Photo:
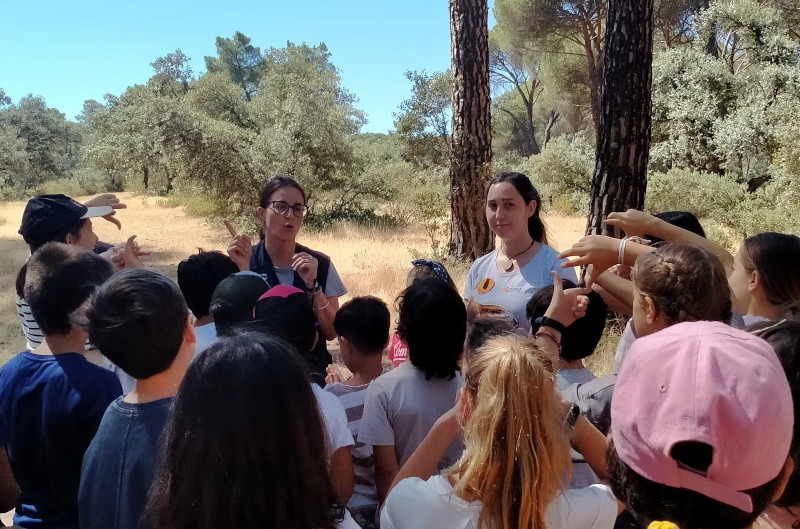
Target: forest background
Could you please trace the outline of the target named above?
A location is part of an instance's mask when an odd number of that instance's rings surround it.
[[[388,134],[361,134],[364,118],[355,95],[345,90],[326,44],[293,44],[262,49],[240,32],[216,39],[216,56],[205,57],[205,72],[196,73],[180,49],[154,59],[149,82],[85,103],[75,122],[34,94],[13,102],[0,88],[0,199],[17,199],[41,192],[62,192],[72,195],[128,190],[168,196],[170,200],[192,204],[202,216],[234,216],[243,227],[253,223],[252,206],[263,181],[277,173],[295,177],[310,191],[311,225],[321,227],[344,219],[367,224],[422,224],[430,235],[433,253],[444,253],[436,238],[447,226],[451,79],[448,72],[407,71],[412,90],[395,112],[395,130]],[[719,236],[739,241],[741,236],[767,230],[798,232],[800,217],[793,212],[800,196],[800,6],[797,0],[657,0],[653,68],[653,128],[646,210],[683,209],[714,222]],[[490,40],[493,159],[494,170],[519,170],[529,175],[543,194],[545,208],[567,213],[583,213],[588,203],[599,114],[606,7],[605,1],[496,0]]]

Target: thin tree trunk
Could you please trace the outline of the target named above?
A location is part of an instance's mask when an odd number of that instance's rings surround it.
[[[534,104],[532,100],[527,100],[526,104],[527,130],[525,131],[529,136],[530,155],[537,155],[541,153],[541,150],[537,142],[535,135],[535,127],[533,119],[533,106]]]
[[[597,145],[595,169],[587,228],[587,234],[614,234],[612,229],[601,223],[609,213],[630,208],[643,209],[644,205],[651,130],[652,46],[653,24],[653,0],[609,0],[604,66],[601,121]]]
[[[452,256],[476,259],[494,248],[494,239],[485,219],[484,204],[485,187],[491,177],[491,133],[488,37],[488,0],[450,0],[451,44],[451,61],[453,76],[452,111],[452,130],[450,156],[451,223],[449,249]]]
[[[544,133],[544,143],[543,145],[545,149],[549,143],[551,136],[552,130],[554,126],[560,119],[560,114],[554,110],[551,110],[547,125],[546,125]]]

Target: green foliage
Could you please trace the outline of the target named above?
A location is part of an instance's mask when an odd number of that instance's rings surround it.
[[[19,198],[29,194],[38,186],[48,181],[70,177],[80,161],[83,138],[83,131],[80,125],[66,120],[64,114],[53,108],[49,108],[43,98],[31,95],[24,97],[15,105],[0,89],[0,198]]]
[[[800,68],[797,61],[797,46],[790,33],[781,11],[771,5],[753,0],[713,1],[709,8],[697,17],[696,29],[699,34],[707,34],[713,30],[726,37],[718,43],[717,57],[706,53],[701,42],[660,52],[654,57],[653,94],[653,147],[651,153],[651,167],[663,171],[674,168],[709,171],[749,185],[753,190],[776,176],[775,166],[786,168],[793,136],[786,115],[793,115],[800,104]]]
[[[406,159],[420,167],[444,167],[449,165],[450,134],[449,129],[451,106],[452,75],[449,71],[430,74],[423,70],[419,71],[406,71],[405,76],[412,84],[412,96],[401,103],[398,111],[395,115],[395,127],[406,148]]]
[[[180,193],[199,192],[212,197],[217,212],[249,220],[257,195],[266,181],[277,173],[296,178],[306,189],[312,211],[310,222],[326,223],[343,217],[374,221],[373,202],[391,198],[393,191],[375,170],[367,171],[369,156],[358,153],[353,139],[365,121],[364,114],[355,107],[356,98],[341,86],[341,78],[325,45],[289,44],[282,48],[271,48],[263,54],[240,32],[233,39],[217,39],[218,58],[207,58],[209,72],[194,80],[186,57],[179,50],[153,62],[155,74],[146,84],[129,87],[120,97],[110,97],[107,109],[89,103],[84,120],[90,133],[85,157],[92,167],[112,178],[123,178],[130,186],[165,194],[176,188]]]
[[[47,181],[36,188],[35,194],[45,194],[62,193],[72,197],[80,196],[93,195],[105,192],[117,192],[122,190],[118,182],[111,182],[107,175],[89,167],[81,167],[75,171],[73,175],[69,177],[56,180]]]
[[[649,176],[645,210],[652,212],[676,210],[688,211],[702,218],[710,219],[734,231],[741,238],[765,231],[800,233],[800,220],[796,213],[797,188],[786,182],[776,180],[754,193],[748,191],[747,186],[720,175],[679,169],[675,169],[664,173],[651,173]]]
[[[585,212],[588,206],[594,165],[594,149],[582,135],[569,137],[563,136],[552,141],[540,155],[532,156],[523,162],[519,168],[531,178],[538,190],[546,207],[552,206],[564,213],[572,214]]]
[[[205,56],[205,62],[208,73],[221,72],[226,72],[234,83],[241,88],[246,100],[251,101],[252,97],[256,95],[261,76],[263,72],[264,58],[259,48],[251,45],[251,39],[242,33],[237,31],[232,38],[217,37],[216,42],[217,57]]]

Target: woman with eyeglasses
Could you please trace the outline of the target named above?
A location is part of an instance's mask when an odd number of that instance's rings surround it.
[[[298,182],[287,176],[276,176],[265,185],[260,194],[257,215],[260,221],[260,241],[254,245],[247,234],[236,234],[228,248],[228,254],[241,270],[249,270],[262,275],[271,287],[281,284],[295,286],[307,292],[317,319],[319,338],[312,355],[314,365],[310,366],[313,380],[324,385],[325,372],[332,359],[327,350],[326,341],[336,337],[333,321],[339,306],[338,297],[348,293],[330,258],[324,254],[301,245],[296,242],[298,233],[308,212],[305,192]]]

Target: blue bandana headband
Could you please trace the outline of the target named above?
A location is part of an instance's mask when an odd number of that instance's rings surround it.
[[[443,266],[439,262],[423,259],[417,259],[411,262],[414,267],[421,266],[426,266],[432,268],[435,274],[443,281],[449,285],[452,281],[450,276]]]

